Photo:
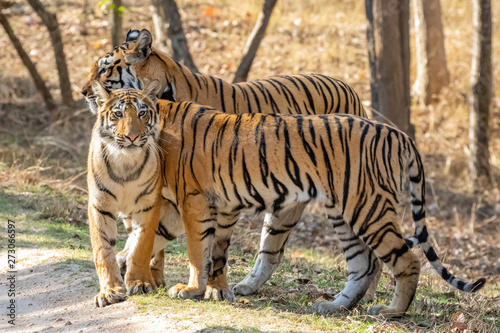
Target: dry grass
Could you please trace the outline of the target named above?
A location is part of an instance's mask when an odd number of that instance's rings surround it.
[[[490,190],[476,197],[470,191],[467,171],[468,145],[468,106],[472,35],[472,14],[470,0],[441,0],[446,40],[446,48],[451,84],[441,95],[438,103],[430,107],[412,106],[412,121],[416,128],[418,146],[423,155],[428,185],[428,223],[440,253],[459,275],[470,279],[486,275],[490,281],[481,297],[441,291],[443,283],[425,267],[418,293],[410,314],[404,321],[395,323],[374,323],[366,317],[366,305],[347,316],[327,318],[314,316],[309,312],[307,288],[286,299],[291,305],[271,302],[270,309],[261,298],[279,298],[297,287],[286,284],[285,276],[289,279],[299,275],[292,268],[302,263],[291,257],[291,252],[314,248],[309,264],[315,267],[324,266],[323,259],[339,256],[334,250],[336,242],[329,227],[323,224],[320,209],[313,206],[291,239],[292,250],[288,252],[287,263],[276,278],[257,297],[249,299],[252,306],[233,307],[225,304],[174,301],[151,297],[137,298],[148,309],[165,306],[183,317],[183,312],[208,311],[212,319],[206,323],[218,323],[223,313],[260,318],[283,326],[283,330],[361,330],[372,331],[427,330],[446,331],[451,329],[452,313],[463,312],[472,331],[489,331],[493,325],[491,317],[499,303],[500,263],[500,191],[500,141],[499,100],[496,96],[493,102],[491,128],[491,158],[494,180]],[[54,199],[36,199],[34,205],[46,204],[46,215],[36,215],[32,219],[69,221],[79,209],[57,205],[59,193],[86,196],[85,159],[93,118],[80,109],[69,112],[65,118],[56,124],[51,124],[27,72],[13,49],[5,46],[0,57],[0,189],[4,193],[33,193]],[[365,103],[369,104],[370,97],[366,42],[364,2],[353,0],[281,0],[277,5],[264,40],[252,68],[250,79],[281,73],[319,72],[343,79],[356,89]],[[179,2],[190,47],[200,71],[231,80],[237,67],[247,37],[259,12],[262,1],[195,0]],[[48,0],[49,9],[56,10],[61,26],[74,94],[79,99],[79,89],[92,63],[111,48],[105,14],[97,6],[98,0],[89,1],[92,12],[83,20],[81,5],[77,2]],[[57,98],[58,82],[48,35],[37,16],[23,2],[9,18],[12,26]],[[245,225],[255,232],[253,238],[245,234],[236,236],[236,266],[232,273],[236,282],[249,268],[257,243],[257,228]],[[123,20],[126,28],[152,28],[148,5],[150,1],[125,1],[127,9]],[[500,91],[500,43],[499,24],[497,20],[494,24],[494,87],[497,97]],[[340,261],[326,263],[329,270],[338,272],[335,279],[325,284],[318,282],[319,289],[340,288],[345,280],[345,264]],[[500,3],[493,1],[493,17],[500,17]],[[410,217],[406,213],[402,222],[406,230],[411,231]],[[171,268],[188,274],[184,264],[172,264]],[[210,6],[215,7],[215,17],[206,16],[205,9]],[[6,35],[0,33],[0,45],[10,45]],[[236,327],[249,331],[256,326],[242,324]],[[410,72],[413,80],[416,69],[413,60]],[[381,296],[388,299],[390,292],[385,288]],[[87,28],[88,36],[80,33],[83,27]],[[41,185],[51,193],[40,192]],[[247,258],[246,265],[238,258]],[[226,324],[232,327],[229,316]]]

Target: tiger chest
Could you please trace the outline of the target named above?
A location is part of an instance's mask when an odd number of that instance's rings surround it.
[[[159,163],[157,159],[151,158],[143,165],[140,163],[125,163],[118,159],[113,163],[105,163],[101,169],[105,173],[100,175],[101,187],[105,187],[105,191],[99,191],[98,200],[107,207],[108,210],[112,211],[116,214],[128,215],[133,215],[140,211],[152,206],[157,202],[160,194],[158,190],[158,183],[161,182],[161,176],[159,170]]]

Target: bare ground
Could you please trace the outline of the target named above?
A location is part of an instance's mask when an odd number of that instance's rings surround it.
[[[16,295],[16,309],[17,313],[15,328],[7,322],[8,317],[2,316],[0,324],[0,331],[29,332],[104,332],[112,331],[119,332],[193,332],[202,330],[205,326],[192,318],[174,322],[167,314],[156,315],[149,313],[141,313],[137,305],[128,301],[103,308],[94,308],[93,298],[97,292],[95,271],[90,261],[82,260],[70,260],[72,254],[65,250],[50,249],[22,249],[18,256],[16,289],[20,291]],[[2,289],[6,289],[7,270],[3,267],[0,279],[2,283]],[[8,304],[7,292],[2,292],[0,296],[0,305]],[[1,262],[7,262],[6,255],[2,253]]]

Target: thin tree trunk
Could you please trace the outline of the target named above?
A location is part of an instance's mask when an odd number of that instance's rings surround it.
[[[444,45],[444,37],[441,19],[441,11],[440,0],[413,0],[416,43],[417,77],[412,89],[414,97],[422,104],[427,105],[431,104],[436,95],[445,87],[449,85],[449,75]]]
[[[30,73],[39,92],[42,96],[46,105],[47,109],[51,112],[51,118],[55,118],[54,112],[57,110],[57,107],[48,88],[38,72],[35,65],[31,60],[28,55],[23,48],[21,43],[17,37],[14,33],[10,25],[6,16],[0,11],[0,24],[2,25],[23,63]]]
[[[164,18],[169,24],[167,31],[168,36],[171,41],[171,45],[173,52],[173,58],[182,63],[195,73],[199,72],[193,60],[188,46],[186,37],[182,26],[182,22],[178,8],[175,0],[162,0],[163,16]]]
[[[31,6],[40,17],[48,30],[54,50],[56,65],[58,71],[60,87],[63,104],[71,108],[74,106],[74,101],[72,95],[71,83],[70,81],[61,35],[58,22],[55,14],[53,14],[47,11],[42,3],[38,0],[27,0]]]
[[[473,52],[471,76],[471,86],[472,92],[469,99],[470,109],[469,149],[471,153],[469,163],[470,175],[472,184],[474,191],[482,191],[488,188],[490,184],[489,143],[489,125],[490,107],[492,96],[492,19],[491,4],[490,0],[473,0],[473,17],[474,33]]]
[[[111,31],[112,43],[113,47],[119,46],[124,42],[122,24],[122,0],[113,0],[110,9],[111,13],[110,14]]]
[[[168,25],[163,15],[162,2],[161,0],[152,0],[151,10],[153,23],[155,30],[155,42],[159,50],[163,52],[171,55],[173,54],[166,35],[166,32],[168,28]]]
[[[243,52],[244,55],[238,67],[233,80],[233,83],[236,83],[246,81],[252,64],[257,52],[261,42],[265,34],[272,12],[278,0],[265,0],[262,11],[260,12],[253,30],[248,39]]]
[[[414,130],[410,122],[410,93],[409,70],[410,51],[409,46],[409,2],[394,0],[365,0],[368,23],[367,32],[367,39],[371,76],[372,100],[372,108],[376,111],[375,118],[384,121],[388,119],[413,138]]]

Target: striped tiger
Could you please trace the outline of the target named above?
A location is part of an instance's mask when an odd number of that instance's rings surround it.
[[[157,287],[149,268],[155,234],[157,229],[162,205],[161,194],[163,183],[161,175],[161,160],[157,143],[160,132],[160,124],[158,112],[156,108],[156,90],[134,91],[117,91],[110,94],[100,86],[96,85],[100,97],[96,101],[99,113],[93,129],[88,158],[88,187],[89,191],[88,214],[94,262],[99,277],[100,293],[94,297],[95,306],[102,307],[124,300],[127,294],[154,291]],[[129,215],[133,221],[132,237],[126,259],[127,263],[127,271],[123,280],[114,254],[117,232],[116,218],[117,214]]]
[[[390,126],[356,116],[342,114],[322,115],[228,114],[190,102],[174,102],[159,99],[158,109],[161,126],[159,144],[162,154],[162,174],[165,184],[161,195],[171,201],[179,211],[186,230],[190,270],[191,274],[188,285],[179,284],[169,289],[169,296],[184,298],[204,297],[234,299],[227,283],[227,260],[232,231],[242,211],[269,212],[270,216],[264,226],[265,232],[280,235],[287,234],[292,226],[275,217],[313,201],[324,202],[328,218],[345,245],[344,250],[347,257],[352,256],[349,279],[344,290],[332,302],[324,300],[314,303],[314,310],[323,313],[352,308],[369,287],[379,259],[391,270],[396,281],[395,294],[390,306],[375,305],[368,311],[372,315],[399,317],[407,311],[416,291],[420,270],[420,261],[409,248],[419,243],[427,258],[441,277],[454,287],[467,292],[475,292],[483,287],[486,280],[482,278],[473,283],[463,282],[449,273],[428,241],[428,233],[425,223],[425,183],[424,170],[419,153],[412,139],[402,132]],[[411,188],[411,207],[416,236],[406,241],[401,235],[396,208],[402,194],[408,168]],[[136,115],[141,111],[133,101],[143,98],[144,92],[131,89],[111,93],[131,97],[123,100],[129,113]],[[150,110],[156,106],[150,99],[146,99]],[[369,253],[365,256],[355,255],[362,252]]]
[[[310,114],[347,113],[365,117],[366,115],[359,97],[352,87],[341,81],[321,74],[301,75],[277,75],[261,80],[232,84],[216,77],[194,73],[165,54],[151,47],[152,37],[149,31],[130,30],[126,42],[98,60],[93,66],[82,91],[91,110],[95,113],[97,106],[92,86],[95,82],[99,82],[108,90],[123,88],[141,88],[147,80],[160,80],[162,93],[161,98],[176,101],[195,101],[200,104],[207,105],[231,114],[257,113]],[[255,268],[233,290],[238,294],[245,295],[253,293],[272,275],[281,260],[289,233],[277,234],[263,229],[260,249]],[[163,250],[167,243],[184,233],[183,225],[178,212],[170,206],[168,217],[161,219],[155,242],[155,258],[152,262],[151,269],[157,285],[164,285],[163,267]],[[297,224],[306,205],[297,205],[295,209],[275,215],[267,214],[265,218],[268,225],[270,219],[277,220],[292,226]],[[124,250],[117,256],[122,272],[126,272],[126,255],[128,248],[128,243]],[[365,296],[366,301],[372,300],[380,274],[376,269],[374,283]],[[369,262],[372,256],[368,251],[359,255],[365,257],[360,262]],[[131,230],[132,220],[124,218],[125,225]],[[280,249],[277,254],[275,248]],[[164,204],[168,207],[168,201]]]

